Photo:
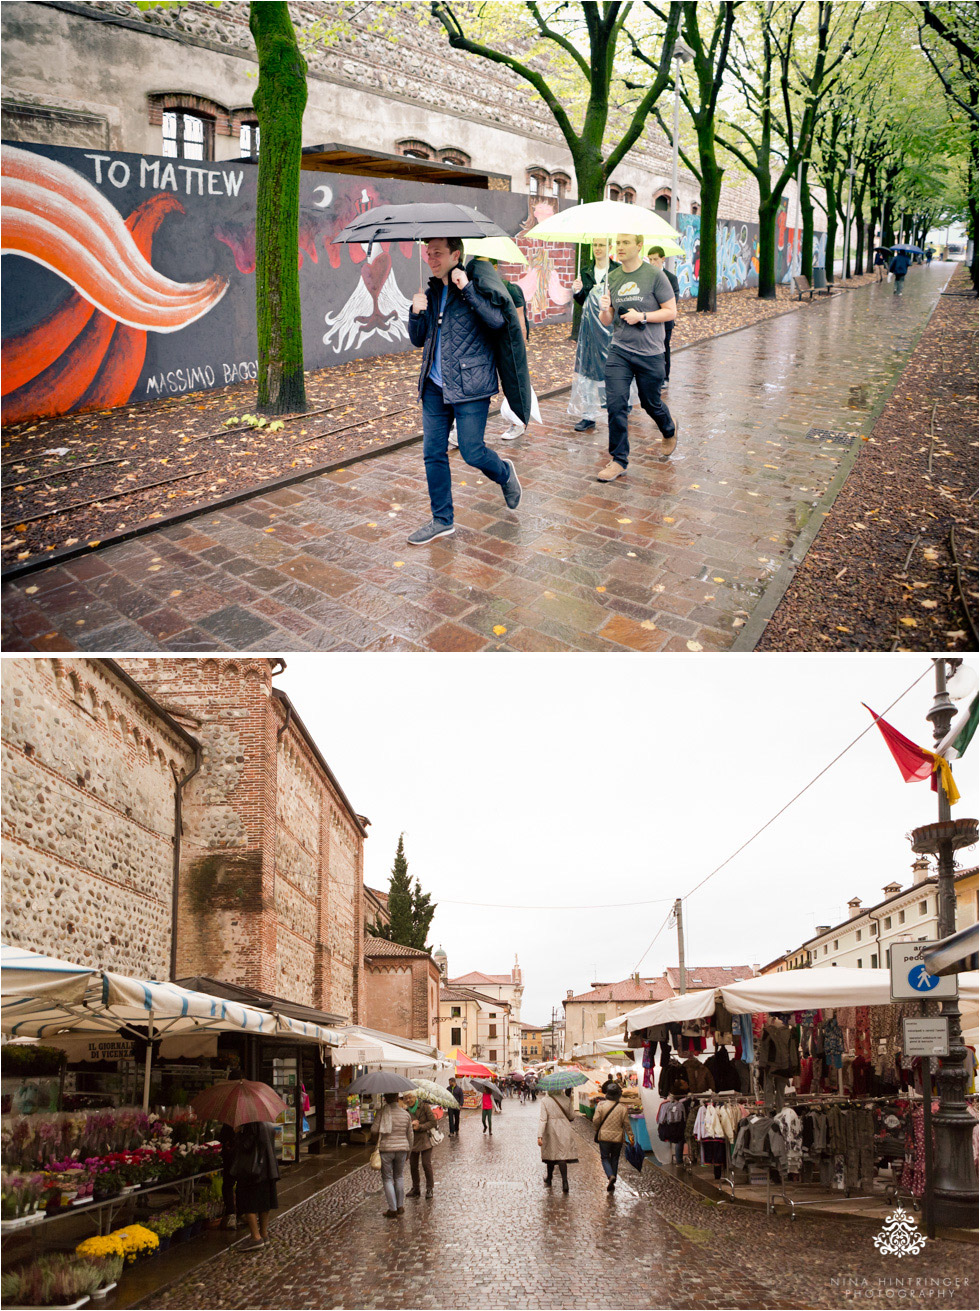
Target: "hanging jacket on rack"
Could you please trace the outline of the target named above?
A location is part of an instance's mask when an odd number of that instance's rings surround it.
[[[684,1069],[676,1060],[671,1060],[669,1064],[663,1065],[658,1083],[658,1091],[661,1097],[686,1095],[690,1090]]]
[[[800,1072],[799,1045],[794,1030],[784,1024],[769,1020],[765,1025],[759,1047],[758,1061],[759,1067],[789,1079]]]
[[[738,1088],[735,1090],[749,1097],[752,1092],[752,1085],[751,1066],[743,1059],[737,1059],[730,1064],[738,1080]]]
[[[731,1091],[738,1092],[743,1091],[739,1073],[735,1068],[735,1063],[731,1061],[726,1047],[722,1046],[718,1050],[705,1060],[704,1065],[712,1075],[715,1091]]]
[[[799,1117],[793,1108],[785,1107],[774,1116],[774,1122],[781,1134],[785,1149],[784,1172],[791,1174],[798,1174],[802,1167],[803,1146],[802,1139],[802,1125]]]
[[[750,1115],[742,1121],[736,1137],[732,1160],[733,1168],[742,1169],[751,1163],[770,1160],[771,1156],[769,1136],[773,1126],[773,1118],[763,1115]]]
[[[689,1089],[693,1094],[715,1090],[715,1083],[710,1069],[692,1054],[683,1064],[682,1068],[685,1072]]]

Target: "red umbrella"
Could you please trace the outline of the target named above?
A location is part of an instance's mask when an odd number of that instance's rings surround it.
[[[196,1095],[190,1103],[199,1119],[221,1121],[235,1129],[247,1123],[258,1121],[275,1122],[279,1114],[288,1109],[287,1103],[267,1084],[255,1081],[235,1080],[216,1084]]]

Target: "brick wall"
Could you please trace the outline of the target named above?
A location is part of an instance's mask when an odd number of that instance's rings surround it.
[[[272,661],[260,659],[165,659],[127,660],[127,670],[156,696],[203,744],[203,769],[186,789],[179,906],[178,962],[180,974],[208,974],[358,1020],[358,978],[363,936],[363,837],[296,722],[272,693]]]
[[[414,962],[408,958],[391,960],[369,960],[365,962],[365,979],[366,1001],[363,1021],[367,1026],[410,1039],[426,1040],[417,1035],[414,1014]]]
[[[170,964],[175,775],[182,778],[192,766],[194,752],[151,708],[105,665],[92,659],[6,659],[2,665],[2,733],[3,941],[77,962],[144,977],[168,978]]]

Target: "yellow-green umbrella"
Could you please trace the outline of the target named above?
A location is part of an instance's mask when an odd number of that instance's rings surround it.
[[[467,256],[478,256],[502,261],[508,263],[518,263],[524,265],[528,263],[527,259],[515,242],[510,237],[488,237],[485,238],[464,239],[464,251]]]
[[[596,237],[610,237],[621,232],[642,236],[645,245],[663,238],[679,240],[681,234],[673,228],[656,212],[636,205],[613,201],[601,201],[571,207],[547,218],[526,234],[528,238],[559,242],[587,243]]]

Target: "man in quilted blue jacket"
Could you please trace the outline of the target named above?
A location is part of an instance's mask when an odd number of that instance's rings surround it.
[[[463,243],[459,238],[434,238],[426,242],[426,258],[433,275],[427,289],[414,295],[409,316],[409,334],[413,345],[424,348],[418,388],[423,408],[423,456],[433,519],[407,537],[410,544],[421,545],[455,533],[448,442],[450,428],[455,420],[460,452],[465,461],[501,487],[507,508],[517,510],[523,492],[512,460],[504,460],[485,444],[485,431],[491,398],[498,392],[497,364],[493,338],[504,330],[507,322],[504,312],[471,281],[462,267]]]

